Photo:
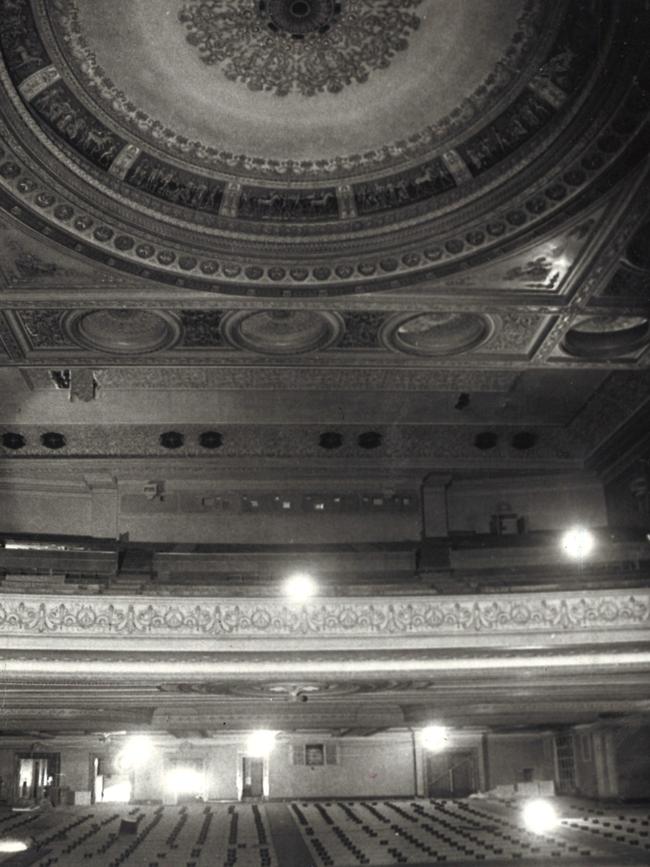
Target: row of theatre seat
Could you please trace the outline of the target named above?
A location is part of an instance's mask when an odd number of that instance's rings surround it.
[[[559,802],[558,809],[564,817],[559,829],[537,835],[524,828],[517,806],[494,801],[426,799],[388,799],[371,801],[300,801],[285,805],[309,853],[309,867],[350,867],[354,865],[376,865],[497,862],[528,863],[563,862],[593,867],[602,859],[613,857],[612,845],[618,855],[617,863],[640,862],[639,854],[650,851],[650,811],[646,808],[603,808],[582,803]],[[176,807],[149,805],[132,807],[127,813],[109,805],[48,811],[44,814],[0,814],[0,835],[32,836],[36,842],[34,867],[181,867],[282,867],[278,838],[274,840],[265,805],[212,803]]]

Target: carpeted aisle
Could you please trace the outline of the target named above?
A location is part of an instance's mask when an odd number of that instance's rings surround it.
[[[264,807],[269,824],[273,843],[276,853],[278,862],[281,867],[316,867],[315,862],[300,833],[292,817],[287,804],[276,802],[268,802]]]

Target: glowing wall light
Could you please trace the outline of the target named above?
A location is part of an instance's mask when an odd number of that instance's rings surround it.
[[[276,732],[267,730],[259,730],[251,733],[247,739],[246,750],[247,755],[251,757],[260,758],[268,756],[275,746]]]
[[[296,573],[288,578],[284,584],[284,593],[292,602],[303,602],[315,595],[317,588],[316,584],[312,576],[307,573]]]
[[[431,752],[439,752],[445,749],[448,744],[449,736],[449,732],[446,727],[439,725],[432,725],[423,729],[421,733],[421,740],[424,747]]]
[[[548,800],[542,799],[535,799],[525,803],[522,810],[522,817],[526,828],[534,833],[541,834],[551,831],[559,824],[559,818],[554,806]]]
[[[205,785],[205,778],[203,774],[194,768],[188,767],[176,767],[167,772],[165,779],[165,786],[167,790],[177,795],[182,794],[195,794],[203,792]]]
[[[123,782],[108,786],[107,785],[104,789],[102,800],[105,803],[130,803],[132,790],[130,782]]]
[[[566,531],[562,537],[561,542],[561,546],[566,555],[573,559],[583,559],[591,554],[595,546],[595,538],[593,534],[589,529],[582,527],[573,527]]]
[[[151,759],[153,752],[153,744],[150,738],[144,734],[140,736],[134,736],[128,739],[116,757],[116,763],[118,770],[124,773],[135,769],[142,766]]]

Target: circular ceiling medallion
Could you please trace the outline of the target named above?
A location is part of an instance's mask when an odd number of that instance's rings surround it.
[[[225,317],[221,327],[224,338],[232,345],[245,350],[264,354],[289,355],[311,352],[325,349],[338,340],[343,330],[343,322],[337,314],[322,312],[279,310],[257,312],[241,311]]]
[[[602,358],[613,358],[633,352],[650,343],[650,319],[639,316],[603,316],[599,317],[588,317],[577,322],[567,333],[564,339],[563,348],[568,354],[579,357]]]
[[[338,93],[347,85],[366,82],[372,72],[389,66],[396,53],[408,49],[408,38],[420,25],[420,18],[412,12],[422,0],[401,0],[397,8],[393,0],[350,0],[258,0],[255,15],[250,0],[190,0],[179,13],[179,21],[187,27],[187,42],[196,48],[204,64],[220,67],[227,80],[243,82],[253,91],[267,91],[283,97],[293,92],[308,97],[320,93]]]
[[[286,34],[299,39],[311,33],[325,34],[340,14],[342,9],[342,3],[335,0],[258,0],[258,10],[270,31],[279,34]]]
[[[417,689],[426,688],[427,682],[401,682],[390,680],[379,680],[375,681],[349,681],[327,682],[323,681],[293,682],[232,683],[216,681],[208,681],[192,683],[179,683],[161,684],[158,688],[161,692],[189,693],[209,695],[232,695],[240,697],[280,699],[287,701],[304,701],[314,697],[328,697],[343,696],[358,693],[370,693],[401,690],[410,688]]]
[[[385,345],[392,350],[424,356],[448,356],[468,351],[477,347],[491,336],[494,328],[492,321],[488,317],[473,313],[427,313],[395,317],[387,322],[382,331],[381,338]]]
[[[76,344],[92,350],[109,353],[130,355],[151,353],[169,349],[175,345],[181,336],[181,325],[175,317],[168,313],[132,309],[101,309],[89,311],[76,311],[65,318],[64,327],[67,333]]]

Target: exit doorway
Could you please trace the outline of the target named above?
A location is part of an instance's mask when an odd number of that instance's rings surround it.
[[[427,796],[433,798],[462,798],[479,791],[478,756],[474,749],[469,750],[453,750],[427,756],[426,767]]]
[[[244,756],[240,756],[240,773],[241,785],[239,786],[240,792],[240,799],[257,799],[265,797],[268,792],[268,770],[266,760],[260,757]]]
[[[33,753],[16,755],[17,771],[16,776],[17,798],[23,800],[33,800],[37,801],[50,794],[57,784],[60,768],[60,754]]]

